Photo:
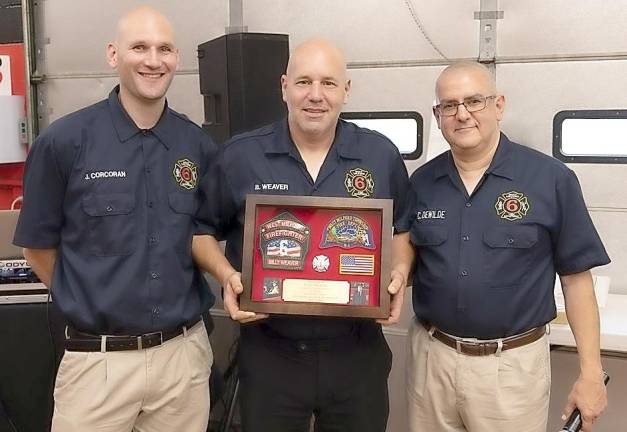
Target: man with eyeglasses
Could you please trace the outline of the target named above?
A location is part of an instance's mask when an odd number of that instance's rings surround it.
[[[599,320],[590,269],[610,262],[589,216],[576,175],[559,161],[509,140],[499,129],[506,98],[498,93],[490,72],[478,63],[464,62],[451,65],[442,72],[436,83],[437,104],[434,108],[435,119],[451,149],[424,165],[412,175],[406,221],[415,255],[406,257],[408,262],[413,259],[413,305],[416,316],[410,330],[407,385],[411,431],[546,431],[550,385],[550,360],[546,326],[556,315],[553,293],[555,274],[559,274],[566,299],[568,318],[577,342],[581,369],[564,410],[566,416],[576,407],[583,413],[583,431],[590,431],[593,423],[606,406],[599,346]]]

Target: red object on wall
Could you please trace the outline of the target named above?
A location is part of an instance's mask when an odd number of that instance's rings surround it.
[[[0,164],[0,209],[9,209],[14,201],[22,195],[22,180],[24,169],[24,163],[10,163],[8,164]],[[0,44],[0,55],[9,55],[11,59],[11,73],[12,95],[26,95],[26,80],[25,67],[24,44],[20,43],[14,44]],[[20,208],[18,204],[15,208]]]
[[[26,91],[25,59],[24,56],[24,44],[20,43],[14,44],[0,44],[0,55],[9,55],[11,58],[11,69],[12,93],[15,95],[25,95]]]

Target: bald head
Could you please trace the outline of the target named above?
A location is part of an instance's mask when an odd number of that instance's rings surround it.
[[[296,47],[293,51],[288,62],[286,73],[287,76],[292,75],[299,67],[303,62],[323,62],[338,72],[337,77],[345,82],[347,78],[346,69],[346,64],[343,52],[328,40],[318,38],[307,40]]]
[[[345,60],[341,51],[330,42],[323,39],[311,39],[295,47],[290,57],[286,72],[281,78],[283,100],[287,103],[288,111],[288,123],[291,135],[297,144],[308,142],[326,143],[329,147],[334,136],[340,112],[343,106],[347,101],[350,88],[350,81],[347,77]]]
[[[170,85],[179,62],[178,50],[175,45],[173,28],[167,18],[155,9],[147,6],[141,6],[130,11],[121,17],[117,25],[115,39],[107,45],[107,58],[109,65],[118,72],[120,80],[119,96],[122,103],[127,112],[135,109],[137,113],[146,113],[146,107],[153,106],[155,111],[160,115],[160,110],[165,102],[165,95]],[[133,119],[137,122],[137,114]]]
[[[499,122],[502,118],[505,106],[505,99],[503,95],[497,94],[494,78],[486,67],[476,62],[459,62],[447,67],[439,76],[436,83],[436,93],[438,104],[434,109],[436,119],[444,137],[450,145],[454,156],[463,154],[465,160],[472,158],[484,158],[496,149],[500,134]]]
[[[436,82],[436,95],[439,100],[442,91],[442,87],[446,85],[452,80],[457,81],[466,78],[471,78],[481,83],[490,94],[496,94],[497,92],[496,83],[492,74],[487,67],[477,62],[467,61],[460,61],[450,65],[442,71]]]
[[[134,36],[138,33],[153,33],[157,32],[170,39],[174,44],[174,31],[168,19],[161,13],[157,10],[149,6],[144,5],[133,9],[128,12],[120,18],[116,26],[115,43],[120,45],[128,42],[129,37]]]

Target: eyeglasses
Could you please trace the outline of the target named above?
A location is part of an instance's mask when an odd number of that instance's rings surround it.
[[[475,96],[464,99],[462,102],[447,102],[439,104],[434,106],[434,110],[436,110],[439,115],[444,116],[453,116],[457,114],[459,105],[464,105],[464,106],[468,112],[475,112],[483,110],[486,106],[489,99],[492,99],[497,97],[495,94],[490,96]]]

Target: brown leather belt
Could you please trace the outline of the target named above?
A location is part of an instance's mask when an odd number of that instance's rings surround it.
[[[499,340],[486,341],[463,338],[457,338],[447,334],[434,327],[429,323],[423,320],[419,320],[420,322],[427,331],[431,332],[434,338],[462,354],[473,356],[484,356],[496,354],[499,347]],[[524,346],[536,341],[546,334],[546,330],[545,326],[540,326],[521,334],[501,339],[502,344],[501,351],[503,351]]]
[[[201,321],[201,316],[174,329],[167,331],[162,331],[139,335],[128,335],[122,336],[110,335],[106,336],[102,335],[97,335],[81,332],[68,326],[66,330],[66,338],[64,341],[65,349],[69,351],[94,352],[137,350],[158,346],[171,339],[180,335]]]

